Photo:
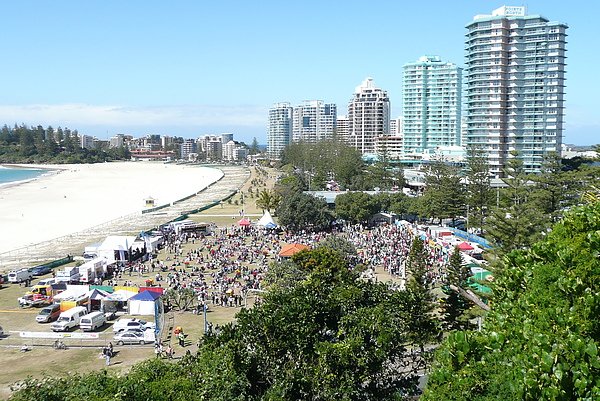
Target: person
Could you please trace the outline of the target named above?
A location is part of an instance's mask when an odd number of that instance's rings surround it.
[[[160,344],[158,343],[156,343],[155,346],[155,354],[157,358],[160,358],[162,352],[162,348]]]
[[[169,345],[166,350],[166,354],[168,359],[172,359],[173,357],[174,352],[172,347]]]
[[[113,345],[112,342],[109,342],[108,347],[108,351],[111,357],[114,355],[113,349]]]
[[[178,341],[180,346],[183,347],[185,346],[185,336],[183,332],[184,331],[180,331],[177,337],[178,337]]]
[[[105,359],[106,363],[106,366],[109,366],[110,364],[111,354],[109,349],[108,346],[103,348],[103,355]]]

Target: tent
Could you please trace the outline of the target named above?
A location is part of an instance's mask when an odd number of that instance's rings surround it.
[[[463,242],[458,245],[459,250],[464,251],[472,250],[474,249],[471,245],[466,242]]]
[[[135,292],[129,291],[123,289],[119,289],[111,294],[109,294],[101,300],[101,309],[105,312],[114,312],[124,308],[124,304],[132,297],[137,294]]]
[[[274,221],[269,211],[265,211],[262,217],[258,220],[257,225],[269,228],[273,228],[277,226]]]
[[[237,224],[241,226],[246,227],[250,226],[251,224],[250,220],[247,218],[245,217],[240,220],[239,220]]]
[[[107,258],[109,264],[119,260],[124,261],[129,258],[130,249],[136,238],[135,236],[109,236],[97,247],[97,257],[102,257],[103,256]]]
[[[156,292],[150,291],[143,291],[128,299],[128,303],[129,315],[155,315],[155,310],[156,304],[160,298],[160,294]]]
[[[109,293],[103,290],[99,289],[91,289],[88,295],[90,306],[89,310],[100,310],[101,308],[102,300],[106,298],[109,294]]]
[[[299,252],[306,249],[310,249],[309,246],[302,244],[297,243],[294,243],[290,244],[284,245],[279,253],[280,258],[281,257],[290,257]]]

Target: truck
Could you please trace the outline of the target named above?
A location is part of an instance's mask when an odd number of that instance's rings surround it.
[[[106,258],[96,258],[79,266],[79,275],[80,273],[79,281],[83,283],[93,283],[96,277],[102,276],[106,271],[108,262]]]
[[[53,303],[53,298],[56,293],[53,289],[51,284],[34,285],[29,292],[18,298],[19,305],[22,307],[30,307],[35,306],[37,307],[49,305]]]
[[[8,281],[12,283],[20,283],[24,282],[33,278],[33,274],[30,269],[24,268],[23,269],[15,270],[16,271],[11,271],[8,276]]]
[[[80,281],[80,275],[78,267],[74,266],[69,266],[64,269],[57,272],[56,277],[57,282],[76,283]]]

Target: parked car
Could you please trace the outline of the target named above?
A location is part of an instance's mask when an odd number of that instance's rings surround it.
[[[60,304],[52,304],[41,309],[39,313],[36,317],[36,321],[39,323],[46,323],[51,322],[55,320],[59,317],[61,313],[60,308]]]
[[[39,281],[36,285],[39,286],[47,285],[51,285],[56,283],[56,279],[54,278],[47,278]]]
[[[154,323],[139,319],[133,318],[123,318],[116,321],[113,325],[113,332],[117,333],[120,332],[131,329],[140,329],[144,330],[148,328],[153,328],[155,327]]]
[[[147,336],[145,332],[135,331],[124,331],[116,334],[113,338],[117,345],[132,344],[139,344],[143,345],[149,342],[155,341]]]
[[[48,274],[53,270],[48,266],[37,266],[32,269],[32,272],[33,276],[40,276]]]

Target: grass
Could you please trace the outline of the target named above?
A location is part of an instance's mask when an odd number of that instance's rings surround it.
[[[9,335],[1,340],[0,365],[11,367],[0,370],[0,399],[7,399],[11,394],[10,386],[17,381],[22,380],[29,376],[38,378],[46,375],[59,376],[74,372],[86,372],[105,368],[105,361],[99,358],[99,348],[112,339],[111,325],[107,325],[100,333],[101,340],[93,344],[80,342],[65,342],[69,348],[63,351],[53,350],[50,346],[54,340],[36,340],[22,339],[17,332],[24,331],[51,331],[49,325],[35,323],[35,317],[39,308],[21,309],[18,305],[17,298],[25,293],[27,288],[13,284],[9,284],[0,289],[0,324]],[[250,178],[237,194],[231,199],[231,203],[226,202],[190,217],[196,221],[212,222],[220,226],[227,226],[238,221],[241,208],[242,192],[244,197],[244,209],[247,214],[262,215],[262,211],[255,206],[256,192],[273,186],[273,179],[261,175],[256,168],[252,168]],[[189,312],[174,312],[174,327],[181,326],[188,335],[186,349],[179,347],[176,341],[172,341],[176,356],[180,356],[188,349],[195,351],[196,340],[202,335],[204,324],[202,315],[196,315]],[[112,371],[125,372],[135,363],[154,356],[153,346],[133,346],[115,347],[120,352],[112,360],[108,369]],[[214,326],[232,321],[240,308],[229,308],[214,306],[207,314],[208,319]],[[155,274],[150,272],[142,275],[125,276],[119,281],[130,280],[142,285],[147,278],[153,278]],[[19,349],[24,345],[30,346],[31,350],[23,353]],[[192,247],[192,243],[184,245],[184,253]],[[52,277],[49,275],[32,280],[34,285],[41,278]],[[158,258],[163,260],[168,256],[163,252]],[[272,178],[275,174],[271,169],[269,174]],[[248,194],[251,187],[253,195]]]

